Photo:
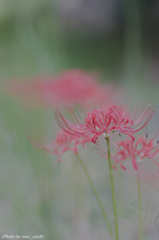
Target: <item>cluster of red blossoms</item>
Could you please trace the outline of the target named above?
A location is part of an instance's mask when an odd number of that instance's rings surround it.
[[[130,137],[124,141],[122,140],[114,144],[112,143],[116,150],[116,154],[112,155],[112,159],[114,163],[114,168],[119,162],[123,170],[127,169],[123,166],[123,162],[127,159],[131,159],[135,170],[139,169],[138,168],[137,163],[141,162],[141,158],[142,159],[146,157],[150,159],[156,163],[159,168],[159,165],[154,158],[159,151],[158,145],[154,146],[155,138],[149,140],[146,138],[140,137],[135,141],[134,133],[140,131],[150,120],[155,112],[156,106],[149,104],[142,113],[139,117],[136,117],[136,104],[131,114],[128,113],[128,107],[124,110],[119,109],[114,105],[110,106],[107,110],[97,109],[91,112],[87,112],[87,117],[85,117],[78,111],[77,113],[72,107],[71,109],[73,121],[70,121],[63,115],[58,107],[55,108],[55,117],[58,124],[63,131],[73,136],[78,137],[82,137],[84,140],[89,138],[95,144],[98,138],[102,135],[104,135],[104,138],[109,136],[116,131],[120,133],[124,133]],[[82,116],[82,121],[81,119],[79,116]]]
[[[114,87],[106,85],[100,86],[95,74],[87,74],[80,70],[75,69],[66,71],[54,77],[38,77],[28,83],[12,81],[8,84],[9,91],[16,96],[22,98],[27,103],[35,98],[38,99],[38,103],[47,106],[61,105],[62,107],[66,106],[74,100],[75,104],[85,110],[89,99],[93,108],[95,102],[103,108],[97,108],[91,111],[87,111],[86,115],[77,110],[71,104],[69,108],[72,115],[72,121],[66,118],[62,113],[59,107],[55,107],[54,113],[57,122],[61,129],[57,135],[55,140],[51,142],[45,139],[44,143],[36,142],[31,141],[35,146],[58,156],[58,161],[60,161],[62,154],[69,150],[70,150],[77,154],[80,145],[91,142],[95,144],[100,136],[108,137],[116,131],[126,135],[130,138],[113,143],[116,150],[116,153],[112,155],[112,159],[114,168],[119,162],[123,169],[127,169],[123,166],[123,162],[127,159],[131,159],[134,169],[138,169],[138,163],[145,157],[151,159],[159,166],[155,159],[159,150],[154,138],[149,140],[147,138],[139,137],[138,136],[136,141],[134,134],[142,129],[150,120],[155,112],[156,106],[152,104],[147,105],[143,112],[139,115],[137,114],[136,103],[132,112],[128,111],[129,103],[125,106],[119,106],[112,104],[114,95],[112,89]],[[115,95],[121,96],[121,90],[119,93]]]

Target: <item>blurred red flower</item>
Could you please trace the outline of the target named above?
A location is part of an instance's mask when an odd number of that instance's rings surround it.
[[[107,106],[112,100],[113,95],[115,99],[120,96],[120,90],[118,95],[116,90],[114,90],[114,86],[111,84],[100,85],[98,78],[96,74],[89,74],[77,69],[70,70],[63,71],[63,72],[56,76],[39,76],[32,79],[28,82],[13,80],[8,83],[7,87],[10,93],[15,96],[22,99],[27,105],[35,104],[38,105],[42,105],[52,107],[58,104],[63,107],[65,107],[74,101],[77,105],[84,107],[91,101],[91,104],[96,104],[103,105]]]
[[[37,141],[33,141],[30,137],[29,139],[32,144],[36,147],[42,149],[51,154],[56,155],[58,156],[58,160],[59,162],[61,161],[61,157],[66,151],[70,150],[74,152],[76,155],[78,152],[78,150],[80,145],[84,145],[87,141],[87,143],[91,142],[91,139],[87,138],[88,139],[84,139],[81,137],[76,137],[69,134],[61,130],[57,133],[55,140],[50,142],[50,141],[45,138],[42,143],[41,143],[39,139]]]

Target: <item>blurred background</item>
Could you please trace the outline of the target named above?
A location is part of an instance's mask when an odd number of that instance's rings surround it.
[[[15,78],[22,80],[28,79],[40,74],[44,75],[57,74],[64,69],[77,68],[87,71],[96,71],[101,77],[101,82],[111,82],[116,84],[126,91],[126,102],[132,94],[132,103],[136,99],[144,105],[150,102],[159,102],[158,94],[159,82],[159,2],[155,0],[47,0],[23,0],[19,1],[1,0],[0,5],[0,157],[1,161],[0,176],[0,234],[38,235],[42,234],[46,240],[84,240],[109,239],[97,202],[77,160],[72,153],[66,153],[63,157],[63,163],[57,165],[51,174],[51,168],[56,160],[56,156],[48,156],[35,149],[30,143],[27,137],[28,131],[42,131],[47,135],[53,132],[54,113],[52,109],[25,108],[18,99],[12,99],[4,90],[4,86],[10,79]],[[137,191],[134,168],[130,166],[130,170],[126,172],[120,169],[115,173],[116,189],[118,201],[118,209],[119,217],[127,221],[119,221],[121,239],[137,239],[139,229],[134,225],[138,220],[138,214],[122,202],[122,200],[137,209]],[[88,151],[81,149],[81,154],[103,201],[106,211],[112,215],[111,196],[109,185],[109,174],[105,160]],[[154,223],[159,211],[159,190],[153,190],[145,183],[143,187],[143,216],[148,206],[145,224],[146,232],[143,239],[158,239],[159,232]],[[159,112],[157,110],[151,122],[152,137],[157,128]],[[113,223],[113,219],[110,215],[109,220]]]

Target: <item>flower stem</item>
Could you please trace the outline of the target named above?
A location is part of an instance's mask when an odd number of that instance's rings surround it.
[[[118,223],[117,212],[116,207],[115,192],[114,184],[113,171],[111,159],[110,144],[109,137],[104,138],[106,139],[108,151],[108,159],[109,165],[110,179],[111,183],[112,197],[113,206],[114,214],[115,219],[114,217],[114,220],[115,232],[116,238],[114,239],[119,240],[118,227]]]
[[[139,236],[139,240],[142,240],[143,238],[143,234],[142,219],[142,208],[141,199],[141,195],[140,180],[139,171],[139,167],[138,165],[137,174],[137,178],[138,192],[138,202],[139,216],[139,223],[140,227]]]
[[[100,209],[105,221],[105,223],[109,231],[109,233],[111,237],[111,239],[114,239],[112,229],[110,224],[107,218],[107,216],[103,205],[100,198],[98,193],[93,183],[87,170],[84,163],[79,155],[80,154],[76,154],[77,157],[81,165],[88,180],[91,186],[97,201],[100,208]]]

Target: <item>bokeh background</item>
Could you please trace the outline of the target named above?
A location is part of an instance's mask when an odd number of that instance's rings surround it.
[[[101,77],[101,82],[112,82],[124,90],[126,101],[132,96],[132,102],[137,99],[139,103],[145,105],[150,102],[159,103],[159,4],[157,0],[55,0],[13,0],[0,0],[0,158],[1,162],[0,173],[0,234],[38,235],[42,234],[46,240],[86,240],[109,239],[105,225],[95,198],[78,162],[73,153],[66,153],[63,157],[63,162],[57,165],[52,173],[51,168],[56,160],[56,156],[49,156],[34,148],[26,137],[31,131],[44,133],[52,139],[54,116],[52,109],[25,108],[18,99],[13,99],[4,89],[5,84],[12,78],[17,78],[23,81],[38,75],[56,74],[65,69],[78,68],[87,71],[96,71]],[[133,224],[138,224],[138,213],[125,204],[129,204],[137,210],[137,190],[134,170],[131,164],[126,172],[120,169],[115,172],[116,189],[118,204],[118,213],[120,218],[125,219],[119,221],[121,240],[137,239],[139,228]],[[106,160],[91,152],[81,149],[81,154],[103,201],[107,213],[112,214],[111,196],[108,167]],[[154,223],[159,212],[159,185],[155,189],[142,179],[143,216],[146,214],[144,239],[158,239],[159,231]],[[149,125],[149,135],[153,136],[159,124],[159,114],[158,109]],[[113,223],[113,216],[108,218]]]

